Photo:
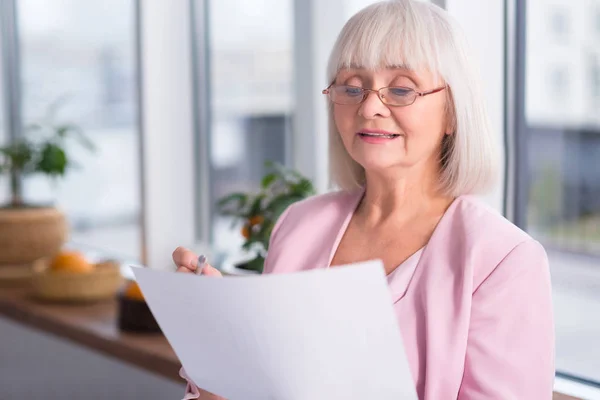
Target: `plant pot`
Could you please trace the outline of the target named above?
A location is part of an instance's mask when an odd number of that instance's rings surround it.
[[[128,298],[121,293],[118,297],[118,325],[120,330],[125,332],[146,333],[162,333],[162,332],[149,307],[145,301],[141,300]]]
[[[0,208],[0,269],[5,266],[29,266],[39,259],[52,256],[59,251],[67,239],[68,227],[64,214],[54,207],[25,207],[21,208]]]

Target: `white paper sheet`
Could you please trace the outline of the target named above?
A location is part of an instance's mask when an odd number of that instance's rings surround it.
[[[132,267],[141,289],[152,312],[188,374],[198,386],[231,400],[330,400],[334,399],[357,400],[417,399],[414,382],[408,366],[396,317],[393,311],[391,297],[381,262],[374,261],[348,266],[286,274],[218,278]]]

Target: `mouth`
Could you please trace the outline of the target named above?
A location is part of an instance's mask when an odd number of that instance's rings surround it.
[[[393,139],[398,137],[401,136],[400,134],[382,131],[362,131],[357,133],[360,137],[367,138],[376,138],[389,139]]]

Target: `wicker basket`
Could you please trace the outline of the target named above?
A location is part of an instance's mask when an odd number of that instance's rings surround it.
[[[31,208],[0,208],[0,265],[22,266],[28,266],[38,259],[51,256],[58,252],[67,238],[68,228],[64,214],[56,208],[49,207],[44,208],[29,207]]]
[[[39,299],[50,301],[71,302],[75,303],[86,302],[90,302],[115,298],[124,280],[121,274],[120,269],[118,264],[113,262],[103,262],[96,264],[93,272],[81,273],[58,271],[50,271],[46,265],[35,267],[32,282],[33,295]]]

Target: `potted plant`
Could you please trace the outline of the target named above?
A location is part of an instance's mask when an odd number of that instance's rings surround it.
[[[53,180],[63,177],[67,170],[75,164],[67,153],[67,141],[73,137],[86,148],[93,151],[94,147],[78,126],[67,123],[54,123],[55,108],[51,107],[47,117],[41,122],[26,127],[26,134],[0,147],[0,178],[5,175],[9,180],[10,198],[7,204],[0,205],[0,266],[13,266],[30,265],[37,260],[54,254],[59,251],[67,238],[67,225],[65,215],[52,204],[44,205],[27,203],[23,197],[22,181],[26,176],[41,174]]]
[[[284,210],[293,203],[315,194],[315,190],[311,181],[295,171],[276,163],[266,162],[268,172],[262,179],[260,190],[256,193],[231,193],[218,201],[218,207],[221,215],[234,216],[234,226],[242,223],[241,233],[244,238],[243,249],[252,253],[253,258],[246,262],[235,267],[262,273],[266,254],[268,250],[270,236],[275,223]]]

